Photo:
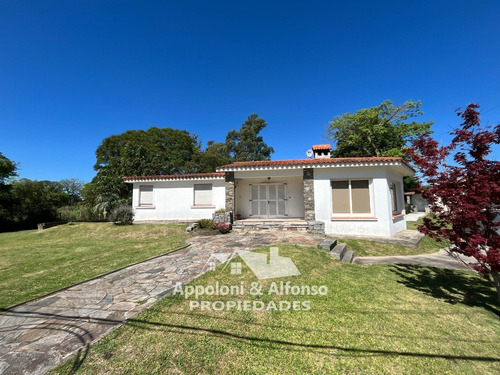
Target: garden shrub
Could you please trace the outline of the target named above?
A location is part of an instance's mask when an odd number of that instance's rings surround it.
[[[214,225],[215,230],[216,229],[219,230],[220,233],[225,234],[230,232],[231,231],[231,227],[229,224],[223,223],[218,223]]]
[[[109,220],[114,223],[120,225],[131,225],[133,222],[134,217],[134,213],[131,207],[127,205],[119,205],[113,210],[111,212],[109,216]]]
[[[198,224],[198,228],[201,229],[210,229],[210,230],[214,229],[213,219],[201,219],[197,222]]]

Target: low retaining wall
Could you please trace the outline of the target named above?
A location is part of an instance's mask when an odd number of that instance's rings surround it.
[[[224,213],[214,213],[213,216],[213,220],[214,224],[222,223],[233,224],[233,216],[232,212],[226,212]]]

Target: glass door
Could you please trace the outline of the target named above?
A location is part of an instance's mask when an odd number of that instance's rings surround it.
[[[250,185],[250,193],[251,215],[254,217],[264,217],[269,218],[286,217],[286,205],[287,201],[286,192],[286,184],[282,183],[269,183],[267,184],[254,184]]]

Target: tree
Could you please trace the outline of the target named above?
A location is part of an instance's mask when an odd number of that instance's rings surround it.
[[[272,153],[274,153],[274,149],[266,144],[263,139],[263,137],[258,135],[267,125],[264,119],[258,117],[258,114],[255,113],[248,116],[247,120],[241,126],[240,131],[232,130],[227,134],[225,142],[229,156],[234,161],[248,161],[269,160]]]
[[[227,147],[225,143],[217,143],[213,141],[209,141],[205,150],[198,153],[196,159],[197,171],[200,173],[210,172],[214,172],[217,167],[230,163],[231,161]]]
[[[38,223],[57,220],[58,216],[57,209],[68,204],[69,200],[69,196],[63,192],[62,187],[59,182],[47,181],[34,181],[27,179],[21,179],[12,183],[12,197],[16,203],[15,208],[14,219],[21,227],[32,226]]]
[[[13,177],[17,176],[17,163],[14,162],[6,157],[0,152],[0,184],[4,184],[8,181],[7,180]]]
[[[14,200],[12,196],[12,187],[10,180],[16,176],[17,176],[17,164],[11,160],[6,157],[0,152],[0,225],[2,228],[6,228],[10,227],[13,221],[14,204],[15,204]]]
[[[403,149],[412,141],[422,135],[431,133],[430,127],[433,122],[418,122],[413,119],[424,113],[420,109],[421,102],[408,100],[401,105],[394,105],[391,100],[386,100],[378,106],[361,109],[354,113],[347,113],[333,118],[328,127],[327,135],[335,144],[331,157],[343,157],[404,156]]]
[[[423,226],[418,227],[420,231],[438,240],[448,240],[451,244],[450,251],[475,258],[476,262],[472,264],[475,269],[487,278],[492,279],[500,301],[500,162],[488,159],[492,146],[500,144],[500,124],[491,129],[481,127],[477,104],[470,104],[464,112],[457,111],[463,120],[462,126],[450,133],[453,137],[450,145],[440,147],[437,141],[425,134],[413,142],[412,148],[405,151],[420,169],[423,177],[429,185],[419,190],[429,202],[434,215],[425,218]],[[452,155],[453,164],[446,161]]]
[[[130,131],[105,138],[96,151],[97,160],[94,168],[98,173],[92,181],[94,192],[102,204],[109,204],[109,208],[113,208],[116,204],[130,202],[131,196],[131,186],[123,182],[122,177],[134,175],[158,175],[191,173],[197,171],[196,160],[200,147],[197,137],[186,131],[167,128],[159,128],[153,127],[148,130]]]
[[[69,179],[64,179],[59,182],[61,186],[63,192],[69,196],[69,203],[71,207],[77,202],[81,201],[82,197],[81,192],[84,186],[85,185],[83,181],[73,178]]]

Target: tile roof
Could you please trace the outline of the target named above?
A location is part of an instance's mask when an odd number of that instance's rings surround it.
[[[252,161],[234,162],[234,163],[218,167],[217,170],[220,171],[230,170],[242,168],[248,168],[255,167],[259,168],[268,167],[287,167],[306,166],[325,165],[348,164],[358,164],[381,163],[401,163],[415,172],[414,168],[401,158],[397,157],[353,157],[351,158],[329,158],[307,159],[279,160]]]
[[[156,181],[167,180],[185,180],[206,179],[223,178],[226,174],[223,172],[214,172],[210,173],[200,173],[188,174],[166,175],[161,175],[139,176],[129,176],[123,177],[124,182],[139,181],[147,181],[152,180]]]
[[[332,149],[331,145],[327,144],[323,144],[319,145],[314,145],[313,144],[312,149],[316,151],[317,150],[330,150]]]

